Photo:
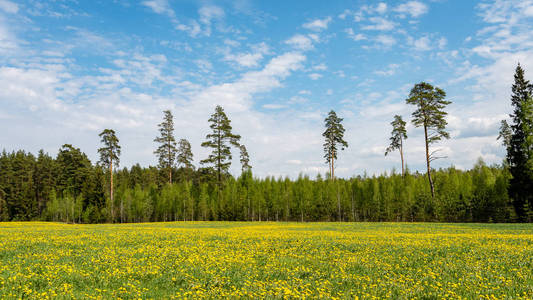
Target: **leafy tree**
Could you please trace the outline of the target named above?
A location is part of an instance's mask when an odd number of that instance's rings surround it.
[[[402,170],[402,178],[405,173],[404,165],[403,146],[403,140],[407,139],[407,134],[405,126],[406,126],[406,122],[402,118],[400,115],[395,115],[393,120],[391,124],[393,128],[390,139],[391,142],[389,146],[386,150],[385,155],[386,156],[391,152],[395,150],[399,150],[401,158]]]
[[[528,210],[533,209],[533,97],[533,86],[529,81],[524,79],[524,71],[518,63],[514,77],[515,80],[512,86],[512,92],[511,101],[514,111],[510,116],[512,120],[511,125],[503,128],[502,132],[507,148],[507,160],[512,177],[510,183],[508,191],[512,201],[519,220],[523,221],[527,220]]]
[[[215,111],[208,120],[211,124],[209,125],[213,132],[206,136],[206,141],[201,144],[202,147],[211,148],[212,150],[211,154],[206,159],[201,160],[201,164],[209,164],[213,166],[216,171],[217,181],[219,188],[222,181],[222,175],[228,172],[231,162],[232,157],[230,145],[237,147],[239,146],[240,135],[232,134],[232,129],[231,122],[221,106],[216,106]]]
[[[158,157],[159,163],[159,167],[168,170],[168,178],[170,185],[172,182],[172,169],[174,165],[176,158],[177,151],[175,138],[174,135],[174,125],[173,116],[170,110],[164,110],[164,117],[162,123],[158,124],[160,135],[153,140],[161,145],[154,152]]]
[[[332,180],[334,179],[334,162],[337,158],[338,152],[338,145],[340,145],[342,151],[347,147],[348,147],[348,143],[343,139],[345,130],[342,124],[343,119],[338,117],[335,112],[336,111],[331,110],[325,120],[325,127],[326,129],[322,135],[323,135],[325,139],[325,143],[323,144],[324,150],[324,158],[326,159],[326,163],[329,164],[330,175]]]
[[[240,160],[242,173],[244,173],[248,171],[252,168],[250,164],[249,163],[249,155],[245,146],[241,144],[239,147],[240,151]]]
[[[411,90],[409,96],[406,100],[407,104],[415,105],[418,109],[411,115],[413,116],[412,123],[417,127],[422,126],[424,130],[427,170],[427,174],[430,185],[432,198],[435,194],[434,184],[431,175],[431,169],[430,162],[441,157],[436,156],[437,150],[430,153],[429,146],[434,143],[439,141],[443,138],[449,139],[449,134],[445,129],[447,122],[445,118],[447,114],[443,109],[452,102],[444,100],[446,93],[441,89],[425,82],[422,82],[415,85]]]
[[[110,182],[110,191],[111,213],[112,220],[114,220],[114,207],[113,170],[113,165],[115,165],[117,169],[120,161],[119,157],[121,153],[121,148],[119,144],[119,140],[116,135],[114,130],[110,129],[104,129],[99,135],[101,138],[102,147],[97,150],[100,155],[100,163],[109,170]]]

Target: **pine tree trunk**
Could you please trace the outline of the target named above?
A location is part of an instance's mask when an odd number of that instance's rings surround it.
[[[404,161],[403,150],[403,140],[401,136],[400,137],[400,153],[401,157],[402,171],[402,177],[406,176],[405,175]]]
[[[431,175],[430,159],[429,150],[428,135],[427,130],[427,126],[425,125],[424,124],[425,142],[426,152],[427,170],[428,178],[430,185],[432,197],[433,198],[435,197],[434,186],[433,181]]]
[[[168,159],[169,177],[169,183],[172,184],[172,173],[171,156],[171,148],[170,135],[167,142],[168,152]]]
[[[331,171],[330,176],[331,174],[331,179],[334,180],[334,159],[332,154],[331,161]]]
[[[113,164],[111,159],[110,164],[110,170],[109,168],[110,174],[110,192],[111,210],[111,221],[113,224],[114,220],[114,203],[113,184]]]

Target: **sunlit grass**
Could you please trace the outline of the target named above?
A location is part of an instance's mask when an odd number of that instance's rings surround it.
[[[217,298],[230,296],[238,298],[373,298],[476,298],[491,299],[498,298],[533,299],[533,224],[499,224],[355,223],[276,223],[188,222],[167,223],[80,225],[30,222],[26,223],[0,223],[0,298],[195,298]]]

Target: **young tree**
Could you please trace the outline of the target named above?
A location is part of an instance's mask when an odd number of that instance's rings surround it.
[[[342,150],[348,147],[348,143],[343,139],[345,130],[341,123],[344,119],[337,117],[335,111],[331,110],[325,120],[325,127],[326,129],[322,135],[325,137],[325,143],[323,144],[324,150],[324,158],[326,159],[326,163],[329,164],[330,175],[332,180],[334,179],[334,162],[337,158],[338,152],[338,145],[340,145]]]
[[[114,130],[110,129],[104,129],[99,135],[104,146],[98,149],[98,153],[100,154],[100,162],[103,166],[108,168],[110,176],[110,191],[111,213],[111,217],[114,221],[114,210],[113,203],[114,205],[113,182],[113,167],[114,163],[118,169],[119,161],[119,157],[121,152],[121,148],[119,144],[119,140],[116,135]]]
[[[243,173],[252,169],[251,165],[249,163],[249,155],[245,146],[241,144],[239,147],[240,151],[240,158],[241,168]]]
[[[501,134],[504,138],[507,148],[507,161],[509,165],[510,172],[512,176],[508,190],[518,217],[520,221],[527,221],[528,210],[533,208],[533,95],[533,85],[528,82],[524,77],[524,71],[518,63],[514,77],[515,81],[512,87],[511,103],[514,108],[514,112],[510,115],[512,124],[502,128]]]
[[[227,172],[231,164],[232,155],[231,153],[230,144],[236,147],[239,147],[240,136],[232,133],[231,121],[229,119],[221,106],[216,106],[215,113],[211,115],[210,119],[208,120],[211,124],[212,133],[208,134],[206,137],[207,140],[201,144],[202,147],[211,148],[212,152],[208,157],[200,162],[202,164],[209,164],[213,165],[216,171],[217,181],[219,188],[222,181],[222,174]]]
[[[407,139],[406,128],[405,129],[406,123],[400,115],[395,115],[394,120],[390,123],[393,128],[390,139],[391,142],[389,146],[386,150],[385,155],[386,156],[391,152],[395,150],[399,150],[401,158],[402,170],[402,178],[405,172],[404,167],[403,144],[403,140]]]
[[[447,114],[443,109],[452,102],[444,100],[446,93],[441,89],[425,82],[422,82],[415,85],[411,90],[409,96],[406,100],[406,104],[411,104],[416,106],[417,110],[412,114],[413,118],[412,123],[417,127],[423,126],[425,139],[427,171],[428,178],[431,190],[432,197],[435,198],[434,184],[431,175],[431,171],[430,162],[441,157],[436,156],[437,150],[429,153],[429,146],[443,138],[449,139],[449,134],[445,129],[447,122],[445,118]]]
[[[174,165],[176,158],[177,149],[176,148],[176,143],[174,135],[174,127],[173,116],[170,110],[164,110],[164,119],[162,123],[158,124],[160,135],[153,140],[161,145],[154,152],[158,157],[159,162],[159,166],[168,170],[168,175],[169,183],[172,184],[172,169]]]

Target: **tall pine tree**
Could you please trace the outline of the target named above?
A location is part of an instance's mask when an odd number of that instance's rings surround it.
[[[164,119],[162,123],[158,124],[160,135],[153,140],[161,145],[153,152],[158,156],[159,164],[160,168],[166,169],[168,173],[168,178],[170,185],[172,182],[172,169],[174,165],[176,158],[177,153],[176,142],[174,135],[174,127],[173,116],[170,110],[164,110]]]
[[[100,155],[100,162],[102,166],[107,167],[109,171],[110,181],[110,191],[111,213],[111,218],[114,222],[114,209],[113,168],[114,164],[117,169],[120,162],[119,157],[121,153],[121,148],[119,144],[119,140],[116,135],[114,130],[110,129],[104,129],[99,135],[101,138],[102,147],[97,150]]]
[[[430,153],[429,146],[443,138],[449,139],[449,134],[445,129],[447,122],[445,118],[447,114],[443,109],[452,102],[445,100],[446,94],[443,90],[426,82],[422,82],[415,85],[411,90],[409,96],[406,100],[406,104],[411,104],[416,106],[417,110],[412,114],[413,118],[412,123],[417,127],[423,127],[424,131],[427,169],[427,174],[431,190],[432,197],[435,197],[434,183],[431,174],[431,169],[430,162],[439,158],[436,154],[439,150],[435,150]]]
[[[391,143],[386,150],[385,155],[386,156],[391,152],[395,150],[399,150],[401,159],[402,173],[402,178],[405,173],[404,163],[403,148],[403,141],[407,138],[407,134],[405,126],[406,126],[406,122],[402,118],[400,115],[395,115],[393,120],[391,124],[393,128],[390,139]]]
[[[237,147],[240,146],[239,141],[241,137],[238,135],[232,133],[232,129],[231,122],[221,106],[216,106],[215,111],[208,120],[211,124],[210,125],[212,132],[206,136],[206,141],[201,144],[202,147],[211,148],[212,150],[211,154],[205,159],[200,162],[202,164],[212,165],[216,171],[217,181],[219,188],[222,181],[222,175],[228,172],[231,162],[232,157],[230,145]]]
[[[500,134],[504,137],[504,144],[507,140],[507,160],[512,177],[509,186],[508,191],[513,203],[519,221],[527,221],[533,208],[533,97],[533,86],[529,81],[524,79],[524,71],[519,63],[515,71],[511,102],[514,109],[511,115],[511,126],[507,125],[507,130],[504,126]]]
[[[342,151],[347,147],[348,147],[348,143],[343,139],[345,130],[342,124],[343,119],[338,117],[335,112],[336,111],[331,110],[328,115],[325,119],[325,126],[326,130],[322,134],[325,139],[325,143],[323,144],[324,152],[324,158],[326,159],[326,163],[329,164],[330,175],[332,180],[334,179],[334,162],[338,156],[338,149],[339,145]]]

